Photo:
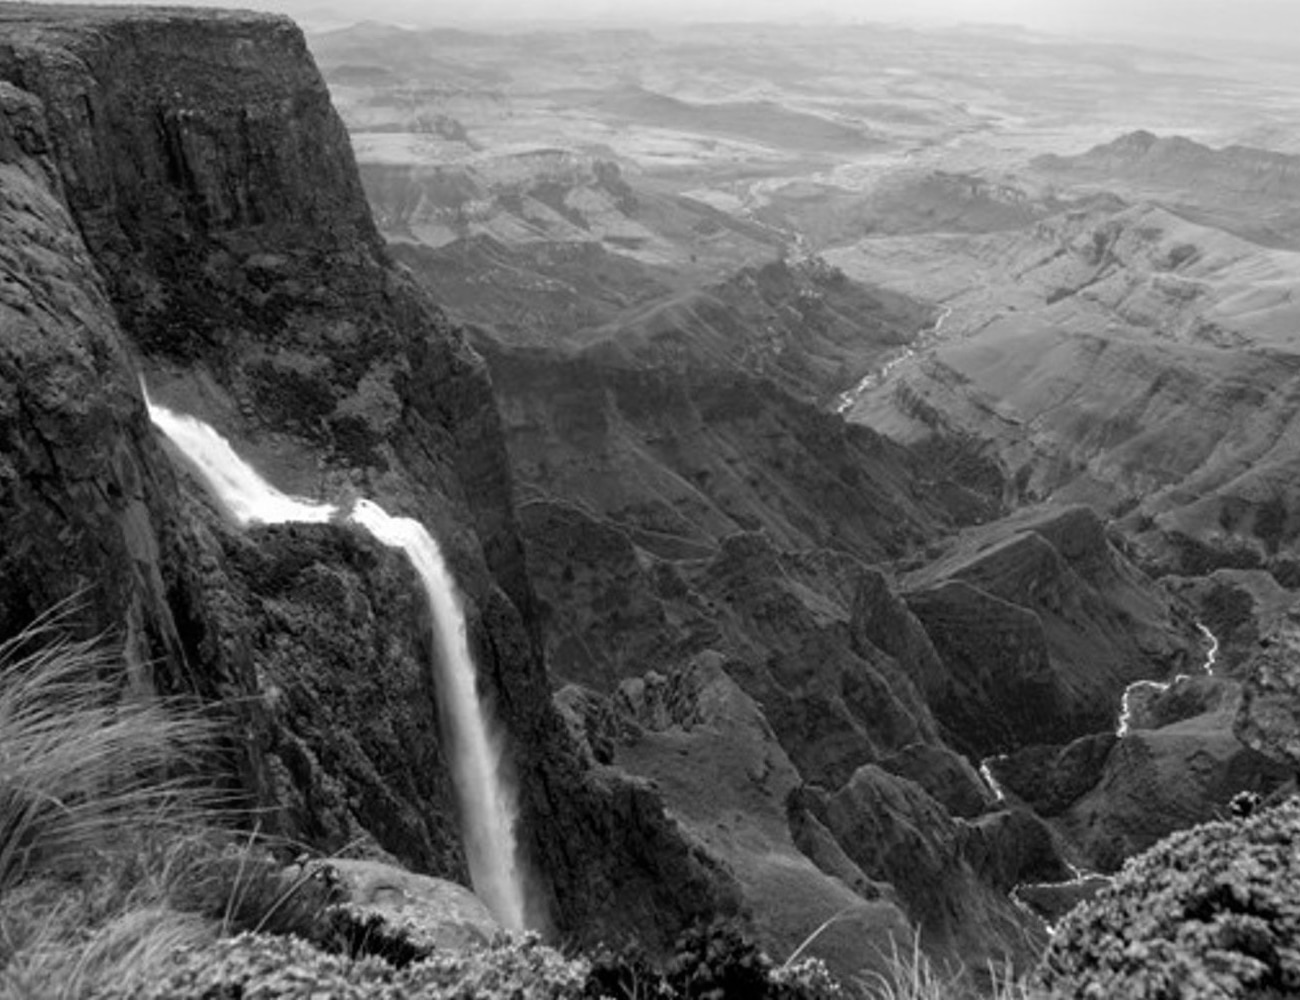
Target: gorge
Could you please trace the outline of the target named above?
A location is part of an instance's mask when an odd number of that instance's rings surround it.
[[[697,33],[450,33],[366,24],[306,36],[287,18],[241,11],[0,6],[0,642],[76,594],[71,632],[111,644],[122,698],[183,698],[216,715],[223,743],[201,770],[279,843],[471,884],[500,924],[579,950],[634,943],[659,960],[697,923],[730,917],[774,959],[813,954],[848,984],[887,974],[891,945],[911,941],[940,968],[1035,967],[1082,869],[1110,875],[1173,832],[1220,817],[1241,791],[1267,802],[1288,795],[1286,629],[1299,619],[1292,421],[1287,184],[1227,185],[1241,161],[1285,179],[1290,160],[1133,138],[1079,157],[1029,157],[1063,121],[1059,106],[1008,118],[948,98],[949,80],[918,69],[925,45],[962,56],[955,78],[1047,60],[1070,87],[1103,71],[1142,76],[1145,57],[962,34],[701,27]],[[1190,175],[1173,206],[1143,203],[1171,159]],[[824,62],[845,80],[801,83]]]

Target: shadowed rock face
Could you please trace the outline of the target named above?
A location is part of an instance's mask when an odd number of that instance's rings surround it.
[[[1122,691],[1128,683],[1188,665],[1197,647],[1192,626],[1178,603],[1161,594],[1107,539],[1097,516],[1085,507],[1029,509],[996,524],[971,529],[949,543],[942,556],[905,578],[908,606],[924,625],[948,671],[948,681],[933,707],[954,745],[982,756],[1036,743],[1050,743],[1112,729]]]
[[[233,532],[207,506],[188,476],[178,480],[155,442],[140,398],[135,365],[142,366],[159,400],[209,419],[281,489],[345,499],[363,491],[393,511],[418,516],[442,542],[463,591],[483,687],[510,731],[539,910],[565,931],[671,935],[685,920],[724,907],[728,879],[689,848],[651,790],[613,775],[590,776],[549,701],[549,687],[532,633],[532,594],[515,525],[511,480],[486,368],[439,311],[390,263],[369,217],[347,140],[298,30],[285,19],[251,14],[6,5],[0,12],[0,502],[3,538],[0,625],[7,635],[52,601],[86,587],[91,608],[78,619],[88,631],[115,629],[155,684],[231,704],[241,787],[269,812],[269,826],[329,850],[360,834],[408,864],[455,876],[463,871],[428,678],[424,616],[402,561],[337,526]],[[655,883],[683,888],[632,914],[626,894]]]
[[[1047,878],[1067,876],[1045,827],[1028,813],[992,815],[971,826],[958,821],[916,784],[869,764],[855,772],[850,781],[832,795],[817,789],[803,790],[797,804],[815,817],[867,877],[890,883],[898,893],[910,918],[918,924],[927,948],[963,958],[1031,955],[1033,933],[1005,893],[1012,883],[1038,873]]]
[[[1134,732],[1114,745],[1098,783],[1063,814],[1064,829],[1082,845],[1090,864],[1103,871],[1116,871],[1125,859],[1149,847],[1176,830],[1209,821],[1224,812],[1232,796],[1243,789],[1267,793],[1287,779],[1291,773],[1241,743],[1231,733],[1231,713],[1211,713],[1159,729]]]
[[[145,664],[158,656],[175,661],[180,644],[167,607],[167,559],[174,536],[175,485],[158,450],[139,400],[131,364],[103,283],[62,202],[42,105],[31,95],[0,82],[0,292],[0,627],[7,636],[59,601],[76,595],[83,606],[73,618],[91,634],[112,625],[139,682],[145,682]]]
[[[1039,816],[1057,816],[1097,784],[1101,777],[1107,758],[1117,739],[1112,732],[1084,736],[1064,746],[1042,745],[1024,747],[1007,755],[998,757],[989,762],[992,773],[1001,786],[1031,807]]]

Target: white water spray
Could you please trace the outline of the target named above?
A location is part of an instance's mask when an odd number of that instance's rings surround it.
[[[338,514],[336,506],[303,500],[286,495],[265,481],[241,459],[225,439],[206,423],[155,404],[145,396],[152,422],[194,465],[212,492],[240,525],[291,523],[326,523]]]
[[[383,545],[403,549],[423,582],[434,628],[436,688],[448,723],[454,781],[461,808],[464,844],[475,891],[504,926],[517,931],[525,926],[525,903],[514,833],[517,810],[515,798],[502,773],[503,745],[479,698],[461,601],[437,543],[420,523],[409,518],[391,516],[376,504],[363,498],[355,503],[347,519],[368,531]],[[325,523],[341,515],[338,507],[287,496],[261,478],[211,426],[155,404],[145,396],[152,421],[194,465],[210,489],[239,524]]]
[[[417,520],[390,516],[376,504],[364,498],[356,502],[349,519],[367,529],[381,543],[404,550],[423,581],[435,631],[438,690],[451,721],[452,756],[465,829],[464,843],[475,890],[501,922],[510,930],[524,929],[525,908],[522,881],[518,868],[514,832],[517,809],[514,794],[502,776],[502,743],[488,720],[477,691],[476,672],[469,647],[464,614],[457,591],[436,541]]]

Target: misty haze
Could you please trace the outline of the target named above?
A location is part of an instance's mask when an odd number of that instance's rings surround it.
[[[974,1000],[1278,1000],[1300,994],[1300,9],[1276,0],[1044,0],[527,2],[277,0],[235,13],[200,7],[0,4],[0,996]]]

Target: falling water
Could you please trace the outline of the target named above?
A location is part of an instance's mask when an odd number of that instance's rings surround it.
[[[433,621],[437,688],[449,725],[455,786],[460,800],[465,847],[475,891],[503,925],[510,929],[524,928],[525,902],[514,837],[517,810],[514,796],[502,773],[502,741],[479,698],[463,612],[456,587],[437,544],[421,524],[409,518],[393,517],[372,501],[358,500],[347,517],[386,546],[403,549],[422,580]],[[338,507],[287,496],[263,480],[212,427],[194,418],[174,412],[147,400],[151,420],[197,469],[211,490],[240,525],[296,522],[325,523],[340,516]]]
[[[349,519],[367,529],[381,543],[404,550],[423,581],[435,629],[439,694],[451,719],[452,756],[464,820],[466,853],[476,891],[505,927],[518,930],[524,927],[524,900],[514,841],[514,823],[517,811],[513,793],[501,776],[502,746],[478,696],[475,667],[469,649],[464,615],[456,588],[434,539],[418,521],[391,516],[370,500],[357,500]]]

